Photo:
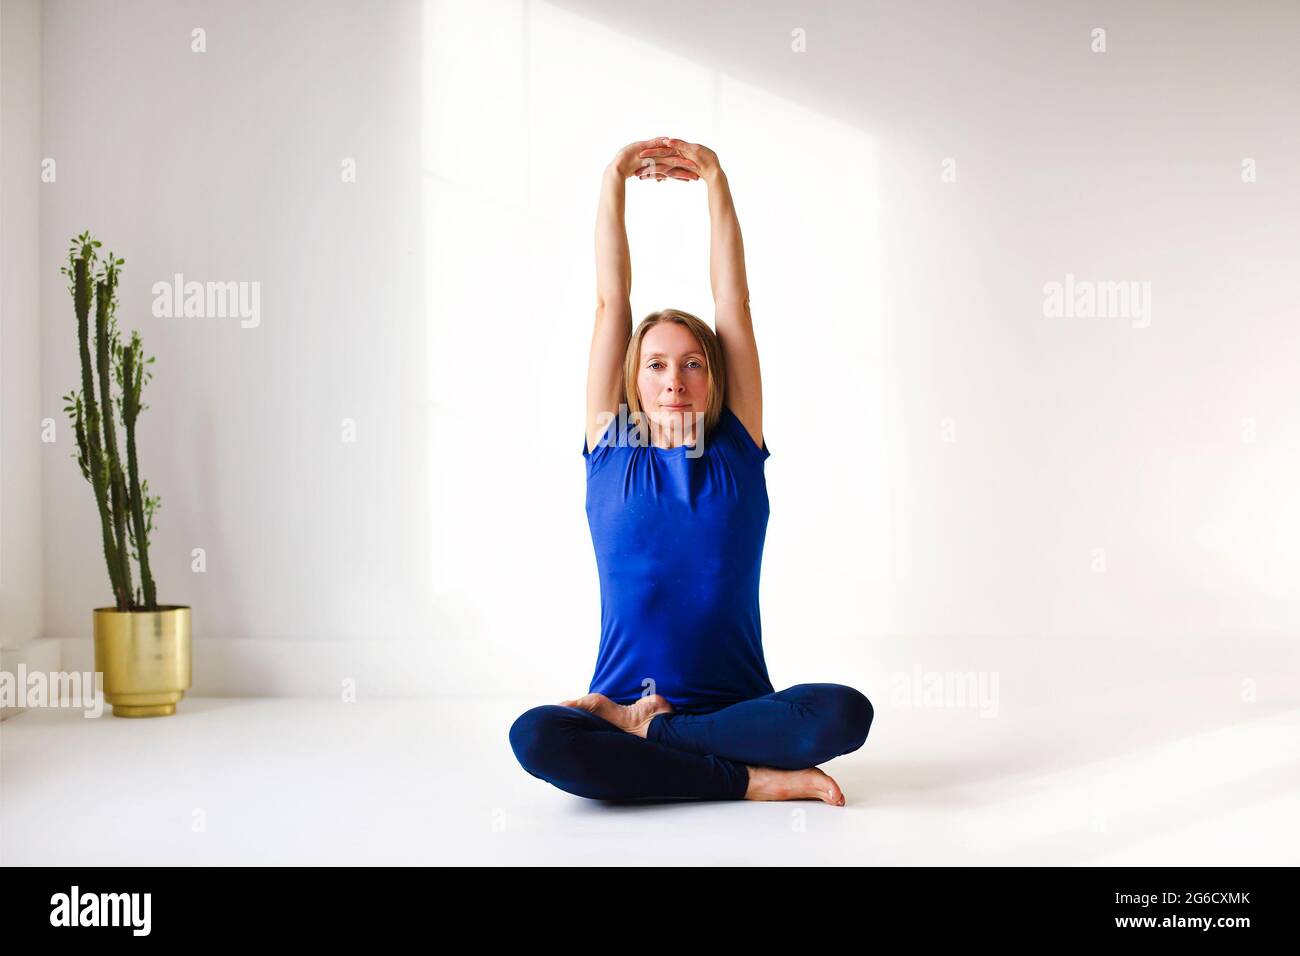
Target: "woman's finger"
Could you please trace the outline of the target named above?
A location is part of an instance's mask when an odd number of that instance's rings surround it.
[[[666,169],[679,168],[699,172],[698,163],[680,156],[666,155],[664,156],[648,156],[638,160],[638,167],[643,168],[655,168]]]
[[[669,178],[685,181],[693,181],[702,178],[693,172],[685,170],[671,170],[669,171],[659,171],[653,174],[647,171],[642,172],[638,174],[638,179],[649,180],[651,179],[660,181]]]
[[[673,138],[668,138],[665,144],[693,162],[694,168],[701,172],[712,171],[720,167],[717,155],[713,150],[703,144],[693,143]]]
[[[644,141],[639,144],[639,149],[643,151],[656,148],[666,148],[666,137],[658,137],[653,139]]]
[[[703,145],[670,138],[667,145],[682,155],[694,161],[698,165],[709,163],[714,157],[713,152]]]
[[[640,155],[645,156],[655,155],[656,156],[682,156],[684,155],[678,148],[659,145],[644,148],[640,151]]]
[[[659,165],[698,169],[698,163],[692,159],[671,151],[646,151],[641,154],[642,164],[653,158]]]
[[[643,151],[638,154],[638,159],[642,161],[652,159],[670,161],[679,161],[684,164],[694,164],[694,161],[672,150],[666,149],[654,149]]]

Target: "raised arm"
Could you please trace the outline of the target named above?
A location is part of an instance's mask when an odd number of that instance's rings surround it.
[[[595,319],[590,348],[587,378],[586,421],[587,449],[593,450],[606,428],[597,420],[602,412],[609,412],[616,416],[623,393],[623,361],[631,330],[631,261],[625,226],[625,177],[615,160],[602,173],[595,234],[597,287]]]
[[[654,139],[632,143],[620,150],[603,171],[595,234],[597,287],[595,320],[590,347],[587,386],[586,432],[588,449],[593,449],[606,429],[598,420],[603,411],[616,415],[624,392],[623,363],[632,328],[630,296],[631,286],[631,261],[625,223],[625,183],[630,176],[646,173],[648,165],[655,173],[654,178],[698,179],[694,172],[674,168],[673,163],[654,163],[640,154],[662,140]]]
[[[658,149],[646,151],[648,155],[671,154],[681,156],[707,185],[711,230],[710,253],[710,277],[715,306],[715,330],[723,350],[727,375],[725,401],[745,426],[758,446],[762,446],[762,390],[759,357],[750,310],[749,293],[742,236],[728,180],[714,152],[705,146],[671,138],[663,138]]]

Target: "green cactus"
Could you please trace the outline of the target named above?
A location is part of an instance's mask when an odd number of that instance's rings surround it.
[[[111,252],[95,281],[96,309],[96,366],[101,390],[100,409],[104,438],[103,448],[109,467],[109,486],[116,550],[119,563],[119,583],[129,595],[133,595],[132,576],[126,539],[127,507],[125,481],[118,451],[117,436],[112,396],[112,355],[118,348],[118,337],[115,325],[115,309],[116,261]]]
[[[76,314],[81,367],[81,388],[64,396],[77,443],[76,457],[82,474],[93,487],[100,519],[102,544],[117,610],[157,610],[156,591],[148,560],[148,539],[153,527],[152,517],[162,499],[150,496],[147,482],[138,479],[135,427],[139,412],[148,407],[139,402],[143,386],[153,375],[145,368],[154,358],[144,358],[139,332],[133,332],[129,346],[122,346],[116,320],[118,271],[125,261],[109,253],[96,272],[99,243],[86,231],[73,240],[63,274],[68,276]],[[126,431],[126,469],[121,466],[114,408],[116,403]],[[89,323],[92,294],[95,306],[95,361],[92,369]],[[141,588],[134,588],[130,562],[133,557],[140,566]],[[115,399],[111,384],[116,381],[120,395]],[[100,379],[98,391],[93,384],[96,370]]]
[[[145,367],[154,361],[153,357],[144,358],[139,331],[133,331],[130,345],[120,350],[119,383],[122,387],[124,424],[126,429],[129,482],[129,498],[131,510],[131,542],[140,568],[143,592],[143,603],[150,608],[156,606],[156,592],[149,565],[147,546],[149,533],[152,529],[152,516],[162,499],[149,496],[147,480],[142,483],[138,476],[135,430],[136,421],[140,412],[150,406],[139,404],[144,383],[152,378],[152,372]]]

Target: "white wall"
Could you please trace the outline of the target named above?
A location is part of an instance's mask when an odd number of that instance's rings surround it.
[[[807,227],[784,241],[818,251],[877,238],[878,256],[859,260],[880,303],[853,309],[883,347],[884,382],[874,382],[876,358],[825,348],[823,311],[761,308],[776,292],[823,276],[773,265],[752,281],[767,363],[780,391],[770,395],[772,448],[790,447],[796,407],[818,402],[822,380],[854,376],[885,392],[887,420],[861,434],[841,466],[889,475],[891,517],[861,526],[860,554],[891,553],[892,581],[863,581],[855,620],[862,631],[1060,635],[1114,630],[1139,635],[1249,630],[1292,634],[1300,622],[1300,511],[1292,490],[1300,473],[1300,386],[1295,282],[1300,128],[1288,119],[1300,106],[1300,8],[1293,3],[967,4],[961,2],[617,6],[571,0],[561,6],[672,57],[713,68],[659,85],[647,99],[662,117],[666,101],[712,103],[717,119],[687,132],[714,141],[756,184],[738,199],[748,241],[774,206],[799,206]],[[1044,318],[1042,286],[1070,272],[1080,279],[1148,280],[1154,288],[1152,322],[1142,329],[1120,320]],[[869,136],[880,159],[870,168],[807,146],[806,129],[842,124]],[[778,451],[770,462],[777,512],[794,525],[817,485]],[[744,84],[793,107],[803,123],[756,108],[722,114],[717,92]],[[824,217],[863,189],[864,179],[878,198],[880,214],[842,232]],[[1090,52],[1092,28],[1108,30],[1107,53]],[[1258,183],[1241,182],[1242,158],[1258,160]],[[808,53],[790,52],[790,33],[807,30]],[[957,182],[941,182],[941,162],[956,159]],[[1093,574],[1091,550],[1106,551],[1107,572]],[[817,350],[812,361],[789,362],[803,342]],[[940,440],[944,418],[955,420],[956,442]]]
[[[624,142],[666,133],[713,145],[728,170],[745,236],[763,368],[772,514],[763,577],[764,632],[774,681],[837,680],[869,686],[926,635],[951,652],[972,641],[1021,639],[1059,664],[1086,656],[1092,638],[1211,647],[1225,635],[1291,640],[1300,624],[1300,439],[1295,288],[1300,14],[1294,4],[923,4],[454,3],[46,4],[44,153],[60,161],[42,208],[42,409],[55,410],[76,376],[70,305],[58,269],[69,237],[88,226],[127,259],[120,318],[158,358],[141,436],[145,472],[164,501],[153,555],[163,600],[195,605],[196,637],[231,641],[406,638],[421,644],[416,684],[451,691],[569,696],[587,686],[599,631],[597,576],[582,508],[582,387],[593,301],[591,240],[600,168]],[[628,187],[636,314],[673,304],[710,318],[703,185],[632,183]],[[83,637],[108,585],[94,541],[92,494],[62,449],[45,452],[46,622],[50,634]],[[262,324],[150,316],[150,285],[177,272],[189,278],[262,282]],[[1151,321],[1045,318],[1043,286],[1070,273],[1080,279],[1151,282]],[[357,156],[359,183],[339,183],[339,162]],[[341,418],[358,420],[358,443],[339,441]],[[194,26],[207,29],[208,53],[189,52]],[[194,547],[207,549],[208,572],[190,573]],[[1092,28],[1107,29],[1107,52],[1090,51]],[[1241,182],[1244,157],[1258,162],[1258,182]],[[790,50],[795,28],[807,30],[807,52]]]
[[[316,639],[428,636],[423,408],[416,383],[423,336],[418,169],[418,7],[409,3],[53,3],[45,5],[45,153],[58,161],[58,186],[47,187],[42,213],[43,403],[48,410],[79,380],[73,312],[60,267],[72,236],[87,228],[125,260],[118,324],[141,331],[146,351],[157,358],[139,428],[142,473],[162,500],[151,556],[160,602],[193,605],[195,638]],[[46,456],[47,630],[56,637],[87,636],[93,608],[112,601],[96,538],[93,494],[64,449]],[[238,318],[155,318],[151,287],[177,273],[189,280],[260,282],[260,324],[246,329]],[[194,28],[206,30],[206,53],[191,51]],[[205,550],[206,572],[192,572],[192,550]],[[344,159],[356,160],[356,183],[342,181]],[[344,419],[355,420],[356,443],[342,441]]]
[[[41,418],[50,414],[41,399],[38,263],[40,231],[41,21],[39,0],[5,0],[0,7],[0,382],[4,383],[0,395],[0,648],[17,648],[42,635],[42,606],[41,465],[45,447],[41,443]]]
[[[1300,102],[1297,8],[1281,2],[1228,10],[1205,4],[1067,7],[1030,4],[611,4],[568,2],[435,6],[443,26],[426,42],[440,70],[488,96],[440,101],[426,125],[426,165],[436,168],[431,236],[446,225],[518,272],[497,315],[529,348],[501,358],[534,402],[564,393],[559,422],[534,434],[527,474],[496,482],[515,454],[507,448],[461,476],[463,495],[494,481],[490,509],[445,505],[464,525],[443,546],[475,541],[471,526],[533,529],[463,572],[465,590],[488,594],[486,568],[507,566],[512,595],[501,649],[522,654],[548,687],[588,677],[599,622],[594,568],[581,510],[580,418],[591,299],[591,231],[599,166],[624,142],[665,133],[712,144],[728,168],[745,236],[764,371],[772,514],[762,583],[765,642],[775,682],[834,678],[876,687],[890,669],[960,660],[968,644],[984,668],[1029,660],[1067,677],[1096,664],[1113,675],[1222,653],[1252,674],[1237,641],[1290,642],[1300,624],[1300,518],[1293,490],[1300,472],[1295,284],[1298,130],[1288,119]],[[629,183],[635,314],[671,304],[709,315],[705,202],[694,186]],[[1043,286],[1070,273],[1083,280],[1150,282],[1151,319],[1046,317]],[[457,243],[431,244],[430,264],[444,302],[463,307],[499,266],[466,261]],[[482,369],[475,364],[447,390],[467,403]],[[434,340],[473,341],[439,325],[431,313]],[[791,52],[793,29],[807,30],[807,53]],[[1259,181],[1241,181],[1244,157],[1257,161]],[[1107,29],[1107,52],[1091,52],[1096,26]],[[956,182],[940,178],[946,158],[956,160]]]

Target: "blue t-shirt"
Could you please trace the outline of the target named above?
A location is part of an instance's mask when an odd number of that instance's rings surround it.
[[[597,662],[588,692],[601,693],[624,705],[648,693],[660,693],[679,711],[705,711],[774,692],[763,655],[759,606],[759,578],[769,507],[763,464],[770,455],[766,443],[760,448],[731,409],[724,405],[717,425],[703,436],[702,451],[685,445],[670,449],[637,444],[630,420],[622,433],[616,416],[594,451],[583,445],[587,476],[586,509],[599,572],[601,599],[601,634]]]

